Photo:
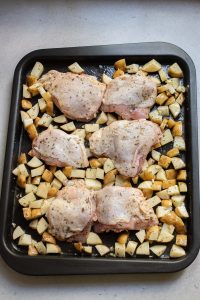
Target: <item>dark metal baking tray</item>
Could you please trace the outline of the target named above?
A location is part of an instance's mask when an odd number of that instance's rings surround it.
[[[14,76],[11,106],[3,177],[0,207],[0,251],[3,258],[10,267],[21,273],[32,275],[80,274],[125,273],[173,272],[183,269],[193,262],[198,253],[200,245],[200,229],[199,186],[197,120],[196,77],[194,64],[189,56],[181,49],[174,45],[160,42],[146,43],[99,46],[55,49],[46,49],[34,51],[26,55],[17,65]],[[105,70],[109,73],[114,62],[118,59],[125,57],[128,63],[137,63],[142,64],[153,58],[157,59],[161,64],[168,65],[176,61],[180,64],[184,72],[184,84],[189,86],[185,107],[184,120],[187,151],[186,155],[187,167],[189,176],[188,185],[189,189],[187,198],[188,208],[190,212],[190,219],[188,223],[188,231],[189,243],[186,256],[180,259],[158,258],[151,257],[143,258],[133,257],[121,259],[117,258],[107,257],[88,256],[82,257],[75,255],[72,251],[59,256],[48,255],[44,256],[30,257],[13,243],[11,230],[13,222],[19,223],[25,226],[16,197],[16,187],[15,180],[12,175],[12,171],[16,164],[17,158],[21,150],[26,150],[30,149],[30,143],[27,138],[21,125],[19,110],[20,110],[20,100],[22,96],[22,84],[25,80],[26,75],[31,69],[35,61],[41,61],[45,67],[45,71],[52,69],[56,69],[62,71],[66,71],[68,65],[74,61],[78,61],[86,68],[88,73],[100,76]]]

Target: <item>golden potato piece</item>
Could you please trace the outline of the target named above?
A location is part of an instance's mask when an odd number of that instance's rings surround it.
[[[168,74],[173,77],[178,78],[182,78],[183,76],[183,72],[179,65],[177,64],[179,63],[175,63],[171,65],[168,69]]]
[[[176,229],[176,231],[179,233],[183,233],[183,235],[186,231],[185,225],[181,218],[177,216],[175,212],[173,211],[171,211],[171,212],[167,214],[160,218],[160,221],[164,223],[166,223],[170,225],[174,225]]]
[[[124,73],[126,70],[126,63],[125,59],[121,59],[117,61],[114,63],[114,66],[117,71],[118,69],[123,71]]]
[[[45,169],[44,173],[42,175],[42,179],[47,182],[51,183],[53,179],[53,175],[52,172],[47,169]]]
[[[124,75],[124,71],[119,69],[118,69],[114,72],[113,77],[114,78],[116,78],[120,76]]]
[[[142,70],[149,73],[153,73],[159,71],[161,68],[161,64],[159,63],[154,59],[152,59],[152,60],[145,64],[142,68]]]
[[[185,181],[187,178],[187,174],[186,170],[180,170],[178,171],[177,180]]]
[[[163,105],[166,101],[168,98],[168,97],[165,92],[163,92],[159,94],[156,98],[156,103],[160,105]]]
[[[176,237],[176,245],[184,247],[188,246],[187,245],[187,235],[183,234],[177,234]]]
[[[27,75],[26,79],[28,87],[31,86],[37,82],[37,80],[36,76],[32,75]]]
[[[171,158],[167,157],[169,156],[161,155],[160,159],[158,163],[159,165],[165,169],[167,169],[169,166],[171,162]]]
[[[129,235],[128,231],[127,233],[123,233],[118,236],[117,241],[118,243],[122,244],[126,244],[128,240]]]
[[[36,128],[34,124],[29,125],[26,129],[29,137],[31,140],[32,140],[38,136],[38,133]]]
[[[21,153],[19,157],[18,158],[18,164],[26,164],[27,162],[26,153]]]
[[[165,171],[167,179],[169,180],[176,179],[177,175],[177,174],[176,170],[172,169],[169,169]]]
[[[56,240],[55,239],[52,235],[45,231],[44,233],[43,231],[42,237],[42,241],[45,242],[53,244],[56,244]]]
[[[173,148],[171,149],[166,153],[168,157],[169,156],[171,158],[177,156],[179,153],[179,149],[177,148]]]
[[[48,191],[47,197],[50,198],[56,196],[56,195],[58,191],[59,190],[55,187],[51,187]]]
[[[29,100],[23,99],[21,101],[21,105],[24,110],[28,110],[32,108],[32,104]]]
[[[181,121],[177,121],[172,130],[172,135],[175,136],[182,136],[183,132],[183,125]]]

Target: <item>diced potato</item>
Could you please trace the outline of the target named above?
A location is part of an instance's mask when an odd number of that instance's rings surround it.
[[[167,169],[169,166],[172,160],[172,159],[167,156],[163,155],[162,154],[158,163],[159,165],[165,169]]]
[[[185,204],[183,204],[175,208],[175,212],[177,215],[178,216],[182,218],[189,218],[189,215],[185,206]]]
[[[181,218],[177,216],[175,212],[173,211],[171,211],[160,218],[161,222],[162,222],[166,223],[170,225],[174,225],[176,229],[177,233],[185,233],[185,225]]]
[[[67,123],[67,118],[63,115],[59,115],[61,116],[57,116],[53,118],[53,121],[59,124],[62,124]]]
[[[19,164],[18,167],[18,175],[25,175],[23,176],[28,177],[29,175],[29,174],[25,165],[26,164]]]
[[[50,186],[49,187],[49,183],[45,182],[43,182],[39,184],[36,195],[41,198],[46,199],[48,194],[48,190]]]
[[[139,65],[137,64],[132,64],[127,66],[126,65],[126,69],[129,74],[134,74],[138,72],[139,70]]]
[[[173,196],[171,197],[173,205],[176,207],[183,205],[185,198],[185,196],[183,195],[175,195],[177,196]]]
[[[62,171],[66,177],[71,177],[72,169],[73,169],[72,166],[66,166],[68,167],[64,167],[62,170]]]
[[[153,194],[153,190],[151,189],[142,189],[143,194],[146,199],[147,199],[151,198]]]
[[[14,229],[13,234],[13,236],[12,234],[13,240],[14,240],[20,237],[25,234],[25,231],[19,226],[18,226]]]
[[[148,164],[148,166],[150,166],[154,164],[155,162],[155,160],[154,159],[150,157],[147,162]]]
[[[92,246],[83,246],[83,251],[88,254],[92,254]]]
[[[134,241],[129,241],[126,247],[125,252],[127,253],[131,256],[133,256],[137,247],[138,243]]]
[[[168,189],[168,195],[173,196],[181,194],[180,193],[179,189],[177,185],[172,185],[174,186],[170,186]]]
[[[117,121],[117,118],[113,115],[109,113],[108,112],[107,117],[108,119],[106,124],[109,125],[114,122]]]
[[[68,68],[72,73],[79,74],[84,73],[84,69],[76,62],[74,62],[74,63],[68,66]]]
[[[102,75],[102,82],[106,84],[107,86],[112,80],[112,78],[111,78],[107,75],[104,73]],[[100,123],[99,122],[99,124],[100,124]]]
[[[32,107],[32,108],[27,111],[28,114],[30,118],[34,120],[38,115],[39,113],[39,107],[38,103],[36,104]]]
[[[167,75],[165,71],[161,68],[158,72],[160,77],[161,81],[164,82],[167,80]]]
[[[43,242],[41,240],[39,243],[38,241],[35,245],[35,247],[40,254],[45,255],[47,252],[47,250]]]
[[[21,153],[19,157],[18,158],[18,164],[26,164],[27,162],[26,153]]]
[[[150,241],[157,241],[160,231],[160,227],[157,225],[153,225],[155,226],[151,226],[150,229],[149,227],[146,233],[146,239]]]
[[[48,128],[51,123],[53,119],[49,114],[44,113],[40,119],[38,123],[38,126],[40,126]]]
[[[74,247],[78,252],[82,252],[83,248],[83,247],[82,243],[78,242],[76,243],[74,243]]]
[[[74,124],[74,122],[70,122],[66,124],[65,124],[59,127],[65,131],[70,132],[76,130],[76,128]]]
[[[152,59],[152,60],[145,64],[142,68],[143,71],[150,73],[159,71],[161,68],[162,67],[160,63],[159,63],[154,59]]]
[[[162,181],[155,181],[152,183],[152,187],[151,187],[153,191],[160,191],[162,188]]]
[[[43,67],[42,63],[38,62],[36,62],[30,74],[36,78],[37,79],[39,79],[42,74],[44,70],[44,65]]]
[[[151,81],[155,82],[157,86],[160,86],[161,84],[161,80],[160,82],[159,78],[151,76],[149,76],[149,79],[151,79]]]
[[[170,105],[174,104],[176,101],[175,97],[174,96],[170,96],[172,97],[169,97],[167,101],[166,100],[165,105],[169,106]]]
[[[164,189],[168,189],[168,188],[176,185],[176,180],[174,179],[170,179],[172,180],[167,180],[162,182],[162,188]]]
[[[42,179],[46,181],[47,182],[51,183],[53,179],[53,175],[52,172],[47,169],[45,169],[44,173],[42,175]]]
[[[23,210],[23,216],[26,220],[30,220],[32,217],[32,212],[31,208],[27,207],[25,207],[21,210]]]
[[[178,123],[177,121],[172,130],[172,135],[175,136],[182,136],[183,132],[183,126],[182,122],[179,121]]]
[[[176,100],[176,102],[180,105],[182,105],[185,100],[185,95],[184,97],[183,93],[180,93]]]
[[[31,202],[36,200],[36,198],[33,192],[30,192],[30,193],[20,198],[19,201],[20,205],[24,207],[28,207],[30,203]]]
[[[38,99],[38,103],[40,111],[43,113],[46,111],[46,102],[43,98],[39,98],[41,99]]]
[[[169,169],[165,171],[167,179],[169,180],[176,179],[177,175],[177,174],[176,170],[172,169]]]
[[[170,233],[166,227],[164,226],[162,226],[160,233],[158,237],[157,241],[163,243],[167,243],[171,242],[174,238],[174,235]]]
[[[158,109],[159,114],[163,116],[169,116],[169,107],[165,105],[166,106],[159,106]]]
[[[91,132],[92,133],[98,130],[99,130],[99,124],[85,124],[85,131],[87,132]]]
[[[99,159],[94,158],[89,160],[89,165],[90,163],[91,168],[99,168],[103,165],[102,164],[99,160]]]
[[[168,69],[168,74],[173,77],[178,78],[182,78],[183,76],[183,72],[179,65],[177,64],[179,63],[175,63],[171,65]]]
[[[41,207],[43,203],[43,199],[39,199],[41,200],[32,201],[29,205],[30,208],[41,208]]]
[[[179,103],[176,102],[170,105],[169,106],[170,111],[175,119],[178,115],[179,115],[181,111]]]
[[[148,172],[151,172],[154,176],[156,174],[162,169],[161,166],[157,165],[152,165],[148,167]]]
[[[104,164],[104,172],[107,173],[115,168],[114,164],[112,160],[108,158],[108,160],[107,158]]]
[[[97,120],[96,123],[102,125],[100,124],[105,124],[108,120],[108,118],[106,114],[102,111]]]
[[[157,218],[161,218],[173,210],[172,209],[171,207],[167,207],[159,206],[156,208],[156,212]]]
[[[174,127],[173,126],[177,123],[172,119],[170,119],[172,118],[168,119],[168,126],[170,129]]]
[[[100,255],[101,256],[103,256],[109,253],[110,251],[110,250],[107,246],[103,245],[96,245],[95,247],[98,252]]]
[[[32,179],[32,184],[37,185],[39,185],[41,180],[41,176],[37,176],[33,178]]]
[[[167,152],[167,156],[169,156],[171,158],[177,156],[179,153],[179,149],[177,148],[173,148],[171,149]]]
[[[32,96],[35,96],[39,94],[39,90],[37,89],[42,88],[45,94],[45,90],[43,88],[41,83],[37,82],[34,83],[28,87],[28,91],[30,92]]]
[[[155,111],[151,111],[149,114],[149,117],[151,121],[160,125],[162,122],[162,117],[159,113],[158,110],[153,110]]]
[[[91,231],[88,235],[86,243],[89,245],[98,245],[102,244],[102,240],[100,239],[99,235],[95,234],[97,233],[92,232]]]
[[[168,246],[162,245],[155,245],[151,247],[150,246],[150,250],[157,256],[160,257],[165,251],[167,247]]]
[[[95,179],[85,179],[85,183],[87,188],[89,189],[96,190],[100,190],[102,187],[102,185],[100,181]]]
[[[103,181],[104,177],[104,170],[100,168],[97,168],[96,171],[96,179],[102,179]]]
[[[41,166],[42,164],[43,166],[43,162],[40,160],[35,156],[26,164],[30,167],[33,168],[37,168]]]
[[[17,185],[21,188],[25,188],[26,184],[26,176],[21,174],[19,174],[17,178]]]
[[[36,128],[34,124],[31,124],[26,127],[26,128],[29,138],[32,140],[38,136],[38,133]]]
[[[150,199],[146,200],[146,204],[147,202],[148,206],[152,208],[153,207],[157,205],[161,202],[161,199],[157,196],[153,196],[155,197],[149,198]]]
[[[23,109],[28,110],[32,108],[32,103],[29,101],[25,99],[22,99],[21,101],[21,105]]]
[[[173,141],[173,137],[171,133],[171,131],[172,130],[168,129],[164,131],[163,136],[161,140],[161,144],[162,146],[167,144]]]
[[[126,70],[126,63],[125,59],[121,59],[117,61],[114,63],[114,66],[117,71],[119,69],[125,72]]]
[[[149,242],[145,242],[143,243],[137,248],[136,253],[138,255],[149,255],[150,253]]]
[[[187,245],[187,235],[183,234],[177,234],[176,237],[176,245],[179,246],[186,247]]]
[[[186,170],[179,170],[177,176],[177,180],[181,180],[185,181],[187,178],[187,174]]]
[[[26,78],[26,80],[28,87],[36,83],[37,82],[37,78],[33,75],[27,75]]]
[[[123,186],[124,183],[128,181],[128,177],[127,177],[123,175],[116,175],[115,184],[117,186]]]
[[[42,216],[41,209],[39,208],[34,208],[36,209],[32,209],[31,212],[31,219],[35,219],[41,217]]]
[[[67,179],[67,178],[64,173],[60,170],[59,170],[55,172],[54,175],[63,185],[64,183]]]
[[[152,181],[143,181],[143,182],[139,184],[138,188],[141,189],[152,189]]]
[[[144,180],[150,180],[155,179],[155,175],[151,172],[147,170],[143,171],[145,172],[140,173],[139,177],[140,175],[140,179],[141,178]]]
[[[139,70],[136,74],[140,76],[147,76],[148,74],[148,72],[142,70],[142,67],[139,67]]]
[[[73,178],[85,178],[85,172],[86,174],[85,170],[77,169],[72,169],[71,176]]]
[[[156,195],[161,199],[169,199],[170,198],[168,194],[168,190],[166,189],[163,190],[156,193]]]
[[[50,197],[53,197],[57,195],[58,190],[55,186],[51,186],[49,190],[48,191],[48,196],[47,194],[48,198]]]
[[[174,143],[173,145],[174,147],[180,149],[178,150],[182,151],[186,150],[186,147],[184,138],[179,136],[176,136],[174,139]]]
[[[137,176],[133,178],[132,179],[133,183],[136,184],[138,183],[139,177]]]
[[[79,137],[84,139],[86,136],[86,134],[85,129],[76,129],[72,134],[79,136]]]
[[[185,250],[181,247],[177,245],[173,245],[170,252],[170,257],[173,258],[178,258],[186,255]]]
[[[31,172],[31,177],[41,176],[43,173],[45,169],[45,166],[43,165],[37,168],[32,169]]]
[[[187,184],[184,182],[178,182],[178,186],[181,193],[186,193],[187,191]]]
[[[121,244],[116,242],[115,245],[115,256],[118,257],[125,257],[125,251],[126,249],[125,244]]]
[[[167,180],[165,172],[162,168],[156,175],[156,180],[160,181],[164,181]]]
[[[124,71],[119,69],[117,69],[113,74],[113,79],[118,77],[124,75]]]
[[[163,92],[159,94],[156,98],[156,103],[159,105],[163,105],[166,101],[168,98],[168,97],[165,92]],[[159,113],[158,114],[159,116]]]
[[[28,86],[24,84],[23,85],[23,98],[29,98],[27,99],[31,98],[31,94],[28,89]]]
[[[96,175],[97,169],[95,169],[87,168],[86,171],[86,178],[92,179],[96,179]]]
[[[62,187],[62,184],[58,179],[54,178],[51,184],[51,187],[57,188],[55,189],[58,190]]]
[[[161,201],[161,205],[165,207],[169,207],[172,206],[172,200],[166,199],[165,199]]]
[[[135,234],[138,239],[140,242],[141,243],[143,243],[145,239],[146,235],[146,234],[145,230],[141,230],[139,231]]]
[[[25,119],[29,119],[31,117],[28,115],[29,114],[24,111],[20,111],[21,119],[23,123]]]
[[[38,222],[37,227],[37,231],[39,235],[40,233],[40,235],[47,230],[48,226],[48,224],[44,218],[42,217]]]
[[[186,166],[184,161],[180,158],[176,157],[173,157],[172,159],[172,163],[175,169],[175,170],[179,170],[180,169],[185,168],[185,166]]]
[[[44,233],[43,231],[42,237],[42,241],[45,242],[52,244],[56,244],[56,240],[55,239],[52,235],[45,231]]]
[[[126,244],[129,236],[129,234],[127,231],[126,233],[122,233],[118,236],[117,241],[118,243],[122,244]]]
[[[34,230],[36,230],[37,229],[38,219],[36,219],[32,220],[29,224],[29,227]]]
[[[31,245],[32,241],[31,235],[28,234],[24,234],[20,236],[18,243],[18,245],[23,246],[27,246]]]
[[[37,250],[33,245],[29,245],[28,248],[28,255],[31,256],[37,256],[38,255],[38,251]]]

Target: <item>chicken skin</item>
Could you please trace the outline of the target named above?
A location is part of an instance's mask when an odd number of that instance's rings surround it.
[[[96,215],[98,220],[94,227],[96,232],[101,232],[105,231],[107,232],[111,230],[116,232],[120,232],[124,230],[135,230],[146,229],[154,225],[158,224],[158,220],[152,208],[149,208],[146,202],[142,192],[138,189],[134,188],[121,187],[115,186],[109,186],[98,191],[96,195],[97,199]]]
[[[84,121],[88,121],[96,117],[96,114],[101,104],[105,90],[106,85],[97,81],[96,77],[84,74],[78,75],[70,72],[64,73],[52,70],[47,73],[38,81],[41,82],[46,90],[49,91],[55,104],[60,110],[63,114],[73,120]]]
[[[158,125],[150,121],[144,120],[138,120],[130,121],[122,120],[120,121],[116,121],[112,123],[108,126],[97,131],[93,133],[89,140],[90,144],[90,150],[97,156],[105,156],[111,158],[114,162],[114,163],[120,174],[130,177],[134,177],[138,175],[141,170],[148,153],[153,145],[159,142],[162,136],[161,130]]]
[[[127,120],[138,119],[147,119],[150,108],[154,105],[157,94],[157,88],[156,83],[149,78],[145,76],[137,75],[123,75],[112,80],[107,86],[103,101],[102,108],[103,112],[114,112],[121,116],[122,118]]]
[[[58,192],[56,197],[51,204],[48,210],[47,214],[47,218],[49,222],[49,232],[59,240],[65,241],[80,241],[85,242],[87,236],[90,231],[92,224],[96,219],[96,215],[95,192],[89,190],[85,187],[84,182],[76,180],[74,184],[70,183],[70,185],[65,187],[60,191]]]
[[[33,140],[32,149],[32,154],[41,159],[44,160],[47,165],[62,167],[70,165],[76,168],[88,167],[89,163],[87,158],[86,149],[83,140],[79,137],[75,135],[70,135],[59,129],[51,128],[49,127],[48,129],[42,132]]]

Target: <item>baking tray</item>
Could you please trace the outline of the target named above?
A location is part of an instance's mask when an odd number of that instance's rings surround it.
[[[197,117],[196,80],[195,67],[190,57],[181,49],[174,45],[161,42],[156,42],[152,43],[144,43],[101,46],[50,49],[36,50],[26,55],[17,65],[14,75],[13,87],[8,132],[3,178],[0,206],[0,251],[3,258],[10,267],[19,272],[31,275],[83,274],[128,273],[153,273],[174,272],[183,269],[192,263],[198,253],[200,245],[200,229],[199,187]],[[30,150],[30,143],[22,127],[19,113],[20,107],[20,100],[22,97],[22,83],[25,81],[26,75],[31,69],[35,61],[41,61],[45,67],[45,72],[51,69],[55,69],[61,71],[66,71],[69,64],[76,61],[83,65],[87,73],[96,75],[98,78],[105,70],[108,74],[112,71],[111,67],[116,60],[125,57],[128,63],[136,63],[143,64],[153,58],[157,59],[159,62],[167,66],[175,61],[179,63],[184,72],[184,84],[189,86],[185,103],[185,133],[187,150],[186,157],[188,172],[189,176],[188,181],[188,189],[187,202],[190,213],[190,219],[188,223],[188,234],[189,244],[187,248],[187,254],[184,258],[176,259],[147,257],[141,258],[135,257],[125,258],[99,257],[95,256],[89,257],[82,257],[75,254],[70,246],[67,253],[58,256],[53,255],[30,257],[12,241],[12,223],[16,223],[25,226],[26,222],[23,220],[20,208],[17,202],[17,189],[14,177],[11,172],[16,165],[17,158],[20,152],[26,150]]]

